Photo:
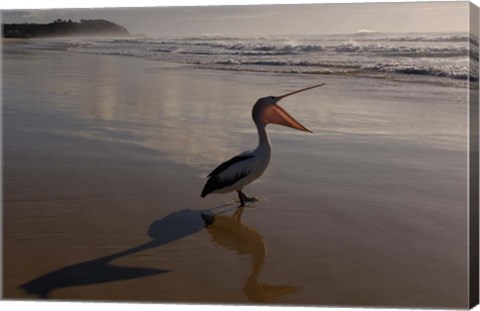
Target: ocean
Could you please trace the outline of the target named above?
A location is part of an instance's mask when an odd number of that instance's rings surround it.
[[[468,60],[470,56],[478,55],[478,39],[465,33],[407,33],[393,34],[370,32],[360,32],[355,34],[329,35],[305,35],[246,37],[229,37],[217,35],[209,35],[194,37],[170,38],[151,38],[147,37],[120,39],[84,39],[71,41],[75,46],[68,49],[72,52],[133,56],[147,59],[194,65],[201,68],[241,71],[248,71],[278,73],[295,73],[324,75],[331,74],[381,78],[406,81],[438,83],[438,77],[444,83],[455,85],[464,85],[463,81],[469,80],[478,81],[478,73],[469,76]]]

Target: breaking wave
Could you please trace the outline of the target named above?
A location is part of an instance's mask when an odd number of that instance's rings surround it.
[[[465,80],[469,79],[469,72],[467,67],[451,67],[447,69],[436,66],[432,66],[418,67],[396,63],[385,64],[379,63],[371,65],[336,63],[326,63],[311,61],[282,60],[272,61],[241,61],[233,59],[229,59],[219,61],[213,64],[203,64],[203,68],[215,68],[215,65],[231,65],[243,68],[246,71],[248,71],[248,66],[255,68],[268,66],[281,67],[289,67],[288,73],[312,73],[349,74],[366,72],[391,73],[395,73],[411,75],[420,75],[436,77],[446,77],[459,80]],[[471,77],[471,80],[477,81],[478,77]],[[295,67],[306,67],[311,70],[302,69]]]
[[[360,35],[293,36],[285,37],[268,37],[246,38],[221,36],[217,35],[183,38],[157,39],[153,38],[101,39],[77,39],[69,50],[73,52],[131,56],[155,60],[196,65],[203,68],[231,70],[289,73],[369,75],[381,76],[401,75],[405,76],[447,78],[454,80],[478,80],[478,73],[469,74],[469,60],[478,61],[478,38],[463,33],[449,34],[387,34],[374,32]]]

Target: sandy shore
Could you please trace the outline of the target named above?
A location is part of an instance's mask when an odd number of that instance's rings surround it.
[[[8,45],[23,44],[28,42],[27,39],[11,38],[2,38],[1,43],[3,45]]]
[[[4,51],[4,297],[8,299],[46,298],[64,300],[172,301],[216,303],[249,303],[440,307],[467,307],[467,225],[466,192],[467,187],[466,92],[462,89],[410,84],[381,80],[329,76],[275,75],[210,71],[131,58],[33,50],[19,54]],[[256,145],[256,134],[250,116],[251,106],[258,97],[278,94],[320,81],[328,83],[320,92],[309,92],[281,104],[315,134],[311,135],[273,126],[269,128],[274,153],[268,173],[245,191],[260,198],[259,202],[238,212],[234,195],[199,196],[206,174],[220,162]],[[207,229],[201,214],[219,214]]]

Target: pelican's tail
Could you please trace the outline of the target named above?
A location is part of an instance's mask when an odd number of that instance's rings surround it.
[[[213,191],[215,190],[215,188],[212,183],[211,178],[209,178],[206,183],[201,193],[201,197],[204,198]]]

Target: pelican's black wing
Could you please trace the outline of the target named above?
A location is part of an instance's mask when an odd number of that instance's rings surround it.
[[[253,157],[253,155],[238,155],[227,161],[221,164],[210,173],[207,177],[211,177],[220,174],[231,166],[237,163],[242,161]]]
[[[204,197],[213,191],[219,189],[230,186],[242,178],[248,175],[250,172],[244,171],[246,172],[239,172],[231,178],[227,179],[221,179],[219,175],[233,165],[239,162],[249,159],[253,157],[253,155],[240,155],[235,157],[221,164],[210,173],[207,177],[209,177],[201,193],[201,197]]]

